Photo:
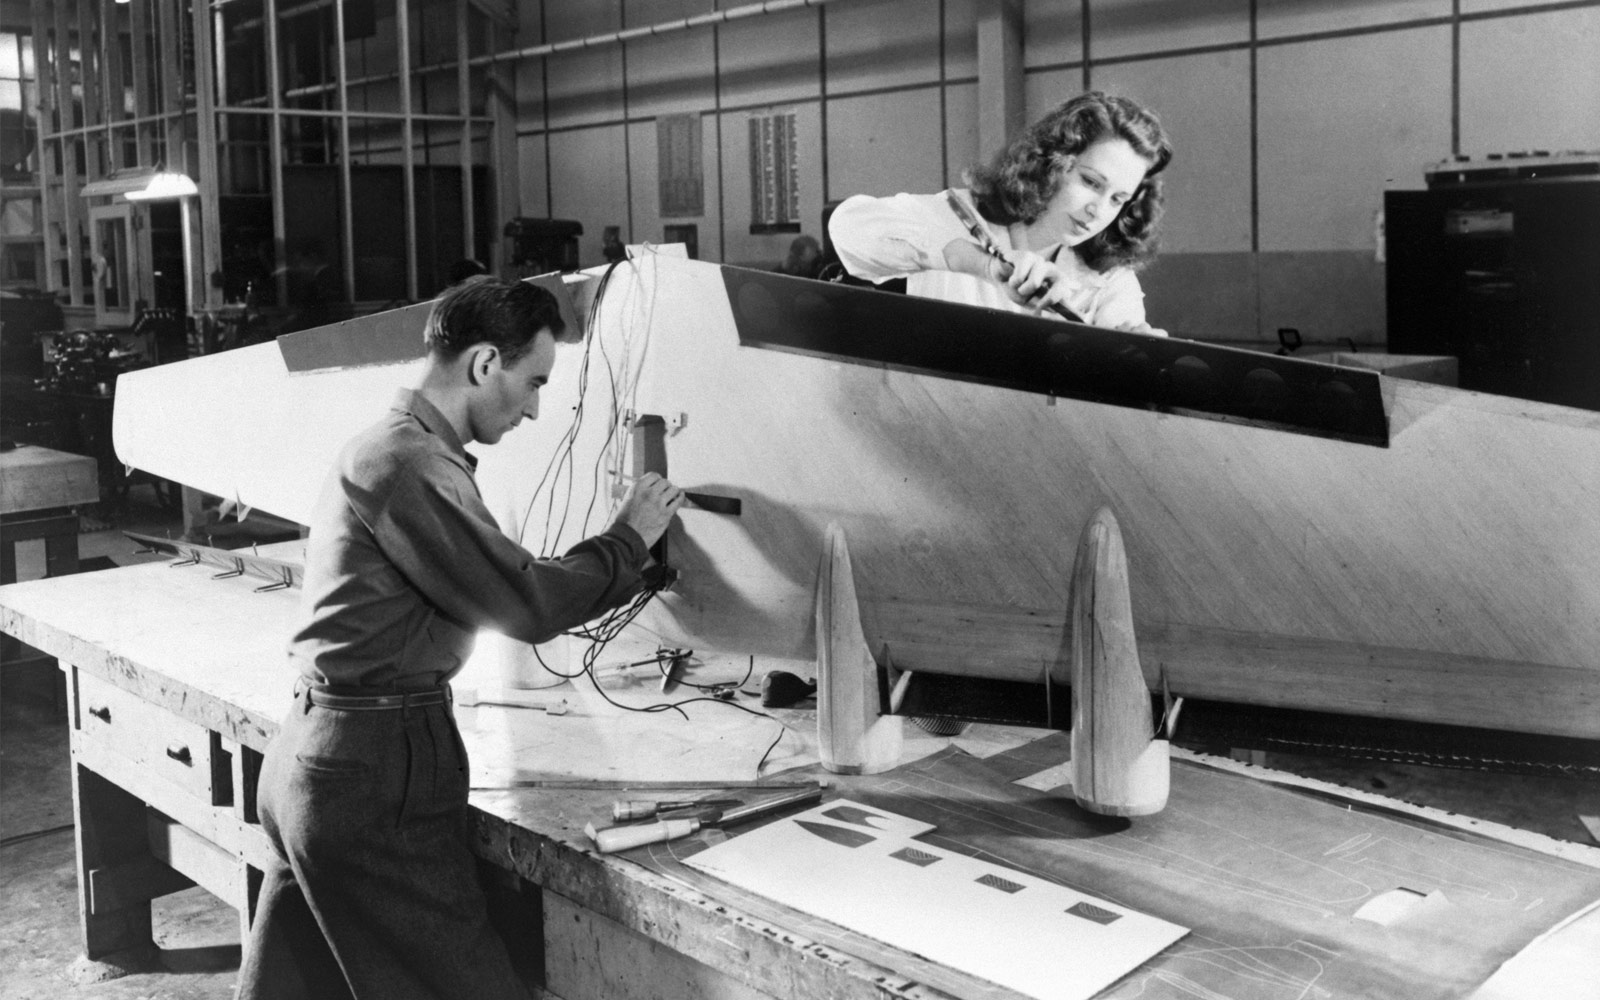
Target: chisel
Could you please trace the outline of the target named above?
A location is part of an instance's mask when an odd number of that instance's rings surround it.
[[[695,800],[690,799],[676,800],[620,800],[613,803],[612,816],[613,820],[619,823],[650,818],[663,812],[704,807],[718,807],[738,804],[742,800],[726,798]]]
[[[678,819],[663,819],[654,823],[596,829],[592,823],[586,826],[585,831],[600,853],[612,853],[650,844],[664,842],[691,835],[704,826],[730,824],[801,803],[820,800],[824,789],[819,785],[725,811],[713,810],[703,817]]]

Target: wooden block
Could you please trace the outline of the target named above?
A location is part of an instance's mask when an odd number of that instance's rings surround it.
[[[1073,698],[1072,781],[1075,800],[1085,809],[1103,815],[1141,817],[1164,809],[1170,787],[1166,740],[1154,740],[1149,694],[1139,663],[1133,625],[1126,556],[1118,523],[1109,509],[1101,507],[1084,527],[1075,561],[1070,590],[1071,626],[1070,652]]]
[[[842,530],[830,524],[819,576],[815,611],[817,656],[819,752],[823,766],[834,773],[870,774],[888,770],[898,762],[902,744],[902,718],[882,715],[876,665],[863,635],[848,549]]]
[[[31,445],[23,445],[6,452],[0,452],[0,516],[98,502],[99,494],[96,464],[93,458]]]

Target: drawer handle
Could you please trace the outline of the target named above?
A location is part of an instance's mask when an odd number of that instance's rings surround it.
[[[192,757],[188,747],[180,744],[173,744],[166,747],[166,755],[172,759],[187,766],[192,766]]]
[[[111,720],[111,712],[109,707],[104,706],[100,707],[90,707],[87,714],[96,717],[109,724]]]

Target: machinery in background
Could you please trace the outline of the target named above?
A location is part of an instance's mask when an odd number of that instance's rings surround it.
[[[1600,411],[1600,232],[1600,152],[1551,154],[1537,151],[1491,156],[1481,162],[1460,156],[1427,169],[1427,191],[1389,191],[1385,195],[1388,350],[1396,354],[1457,356],[1461,388]]]
[[[503,234],[512,241],[510,261],[521,276],[573,271],[580,267],[578,238],[583,232],[582,223],[573,220],[518,217],[509,220]]]

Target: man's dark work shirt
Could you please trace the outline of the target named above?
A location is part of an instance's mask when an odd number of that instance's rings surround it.
[[[290,642],[289,655],[308,682],[322,685],[415,688],[442,683],[462,667],[479,628],[488,628],[535,644],[597,617],[637,594],[647,549],[633,528],[620,524],[578,544],[560,559],[538,559],[503,533],[484,504],[473,476],[476,463],[444,416],[420,394],[402,390],[387,417],[346,444],[322,491],[310,527],[303,595],[308,620]]]

